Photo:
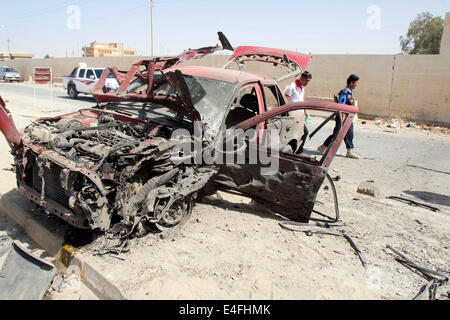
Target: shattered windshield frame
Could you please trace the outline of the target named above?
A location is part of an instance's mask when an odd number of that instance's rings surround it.
[[[190,91],[193,104],[196,110],[200,113],[202,122],[205,124],[209,133],[213,135],[217,134],[222,124],[229,106],[234,96],[237,89],[236,85],[231,83],[207,78],[194,77],[187,75],[183,75]]]
[[[238,87],[236,84],[208,78],[192,76],[187,74],[183,74],[184,79],[189,89],[191,99],[195,109],[199,112],[206,131],[211,136],[216,136],[220,130],[225,116]],[[148,103],[144,104],[148,110],[151,110],[153,114],[162,115],[178,122],[190,121],[185,116],[159,103]],[[169,96],[178,94],[173,88],[168,81],[164,81],[155,91],[155,95],[165,95]],[[135,83],[130,84],[129,92],[147,92],[147,85],[142,80],[138,79]],[[155,72],[155,79],[161,78],[162,74]],[[115,105],[121,107],[127,105],[122,103]],[[135,104],[131,104],[134,109]]]

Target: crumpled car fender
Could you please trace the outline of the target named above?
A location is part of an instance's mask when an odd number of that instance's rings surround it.
[[[13,152],[15,154],[20,147],[22,143],[21,136],[15,125],[10,112],[6,107],[6,104],[0,95],[0,128]]]

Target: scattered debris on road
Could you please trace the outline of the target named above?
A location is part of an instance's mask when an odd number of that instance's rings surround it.
[[[396,258],[396,262],[397,261],[409,269],[413,269],[419,272],[428,282],[427,284],[423,286],[418,294],[413,300],[421,300],[428,291],[429,296],[429,300],[436,300],[437,290],[439,287],[445,285],[449,281],[449,277],[433,270],[428,269],[420,266],[416,264],[409,259],[398,251],[393,248],[389,245],[387,245],[387,249],[391,250],[402,259]]]
[[[60,293],[63,291],[64,275],[62,274],[57,274],[53,279],[52,284],[50,288],[50,290],[55,291],[59,293]]]
[[[394,200],[406,203],[413,206],[420,207],[431,210],[431,211],[435,212],[439,212],[440,210],[440,209],[429,205],[417,202],[417,201],[401,197],[391,196],[390,196],[386,199]]]
[[[362,255],[362,253],[350,236],[343,231],[323,231],[317,228],[322,228],[329,229],[337,226],[333,225],[325,224],[326,225],[320,224],[312,225],[290,222],[282,222],[278,224],[284,229],[289,231],[298,232],[302,232],[309,236],[313,236],[314,234],[329,235],[343,237],[349,242],[352,248],[358,256],[360,260],[363,267],[366,267],[367,264]],[[307,227],[303,230],[298,230],[288,227],[289,225],[293,226],[302,227]]]
[[[49,262],[34,255],[20,245],[17,241],[13,241],[8,254],[1,270],[0,283],[0,300],[42,300],[56,272],[56,267]]]
[[[400,126],[399,120],[395,119],[393,119],[389,121],[386,125],[387,128],[397,129],[401,127]]]
[[[380,193],[379,189],[375,183],[375,181],[364,181],[358,186],[357,191],[358,193],[376,198],[380,197]]]
[[[428,171],[450,175],[450,172],[443,171],[427,168],[419,166],[413,165],[407,165],[407,167],[422,169]]]

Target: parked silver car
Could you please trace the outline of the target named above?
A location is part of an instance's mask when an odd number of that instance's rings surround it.
[[[13,82],[11,81],[16,81],[18,82],[22,80],[22,78],[21,76],[14,68],[5,66],[4,67],[0,67],[0,79],[4,81]]]

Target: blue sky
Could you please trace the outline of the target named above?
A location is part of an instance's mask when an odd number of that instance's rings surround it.
[[[331,53],[353,53],[394,54],[400,52],[399,36],[406,33],[410,22],[422,11],[429,11],[434,15],[444,16],[450,9],[450,0],[397,0],[391,1],[377,0],[361,1],[335,0],[294,1],[288,0],[154,0],[155,55],[176,55],[185,49],[217,44],[217,30],[226,34],[233,46],[252,45],[281,48],[314,54]],[[11,51],[34,53],[38,59],[49,53],[52,57],[81,56],[81,47],[95,40],[101,42],[124,42],[127,47],[136,48],[139,55],[149,55],[151,51],[150,0],[113,1],[109,0],[51,0],[29,1],[14,1],[0,0],[0,51],[7,51],[7,38],[11,39]],[[68,20],[73,21],[73,12],[68,14],[67,10],[72,4],[80,8],[80,28],[69,28]]]

